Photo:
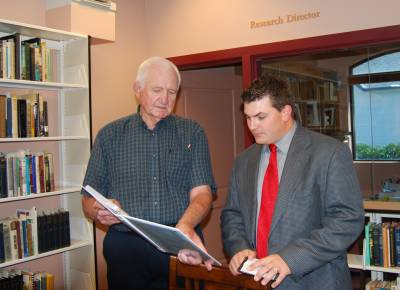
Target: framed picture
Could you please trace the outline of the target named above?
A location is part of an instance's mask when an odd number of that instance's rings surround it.
[[[323,126],[326,127],[330,127],[335,125],[335,108],[333,107],[327,107],[323,109]]]
[[[306,103],[306,125],[309,126],[319,126],[321,125],[320,116],[319,105],[318,101],[309,101],[307,102]]]

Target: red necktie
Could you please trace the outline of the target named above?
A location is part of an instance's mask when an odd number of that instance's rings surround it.
[[[269,162],[264,178],[262,189],[261,203],[260,208],[258,220],[257,233],[257,241],[256,246],[257,258],[262,258],[268,256],[268,238],[273,215],[275,202],[278,192],[278,184],[279,186],[277,161],[276,146],[275,144],[269,144],[270,153]]]

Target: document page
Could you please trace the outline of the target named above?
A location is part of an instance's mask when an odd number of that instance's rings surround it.
[[[177,255],[181,249],[187,249],[197,251],[202,256],[203,260],[211,259],[215,265],[221,266],[221,263],[216,259],[200,248],[188,237],[178,229],[174,227],[171,227],[145,220],[129,216],[129,215],[120,208],[94,189],[89,185],[82,187],[82,188],[98,201],[102,205],[130,228],[134,230],[145,238],[162,252],[164,252]]]

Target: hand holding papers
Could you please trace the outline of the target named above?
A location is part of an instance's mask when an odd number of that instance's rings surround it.
[[[249,270],[249,266],[256,262],[257,261],[259,261],[259,259],[249,259],[246,257],[238,268],[238,271],[245,274],[252,275],[256,275],[260,268],[261,267],[258,267],[252,270]],[[274,276],[272,277],[271,281],[275,281],[279,275],[280,274],[275,272]]]
[[[183,233],[179,229],[129,216],[120,208],[102,195],[90,186],[87,185],[82,188],[98,201],[102,205],[126,225],[141,235],[162,252],[170,253],[176,255],[182,249],[189,249],[198,252],[205,261],[210,259],[217,265],[221,265],[221,263],[198,246],[189,238]]]
[[[249,259],[246,257],[241,264],[238,269],[238,271],[245,274],[254,275],[257,273],[258,269],[258,268],[255,269],[250,271],[249,269],[248,271],[248,267],[252,264],[258,260],[259,259]]]

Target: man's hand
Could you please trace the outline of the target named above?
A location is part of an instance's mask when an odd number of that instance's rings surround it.
[[[192,265],[197,265],[201,264],[203,260],[202,259],[201,255],[197,252],[192,250],[186,249],[181,249],[178,254],[178,259],[183,263],[189,264]],[[198,246],[206,252],[207,252],[200,238],[196,233],[193,228],[189,226],[182,223],[178,223],[176,227],[180,230],[186,235]],[[208,261],[204,261],[204,263],[208,271],[211,271],[213,262],[212,260],[206,260]]]
[[[248,269],[250,270],[259,269],[254,277],[255,281],[261,281],[261,284],[265,286],[272,280],[274,279],[274,281],[271,285],[272,288],[276,288],[283,281],[286,276],[291,274],[291,270],[283,259],[277,254],[273,254],[268,256],[253,263]]]
[[[238,270],[239,266],[240,266],[245,258],[252,259],[256,258],[256,252],[252,250],[248,249],[245,249],[235,254],[232,258],[229,264],[229,268],[232,274],[236,276],[237,275],[241,274]]]
[[[106,226],[110,226],[114,224],[120,223],[121,221],[99,203],[96,200],[93,204],[93,207],[96,213],[95,218],[95,220]],[[119,202],[117,200],[111,199],[111,201],[119,207],[121,207]]]

